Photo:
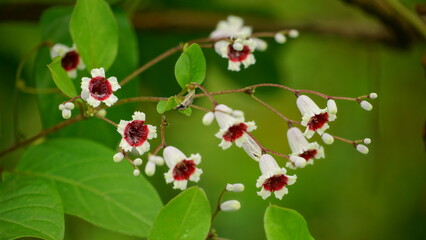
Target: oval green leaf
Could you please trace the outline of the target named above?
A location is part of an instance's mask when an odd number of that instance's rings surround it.
[[[162,206],[161,200],[155,190],[143,176],[134,177],[132,173],[132,167],[126,162],[116,163],[112,162],[113,151],[97,143],[82,139],[60,139],[46,142],[40,145],[31,148],[25,153],[16,170],[25,175],[33,176],[54,181],[63,202],[65,213],[77,216],[101,227],[124,234],[141,237],[146,237],[150,231],[153,223]]]
[[[185,239],[189,240],[196,239],[205,239],[208,234],[210,227],[210,219],[211,217],[210,206],[206,196],[203,190],[197,187],[192,187],[181,193],[169,202],[162,210],[155,221],[152,231],[149,238],[151,240],[181,240]]]
[[[313,238],[309,232],[307,224],[303,216],[296,211],[291,209],[283,208],[273,205],[268,207],[265,213],[264,222],[264,226],[266,234],[268,240],[312,240]]]
[[[179,85],[184,89],[188,83],[193,83],[202,84],[205,78],[206,70],[206,63],[203,52],[199,45],[195,43],[188,47],[184,49],[184,51],[179,58],[176,63],[175,68],[175,76]]]
[[[17,178],[12,180],[0,183],[0,239],[5,240],[10,240],[25,237],[35,237],[50,240],[62,240],[64,236],[64,218],[61,200],[56,190],[48,183],[44,181],[31,179],[23,179]]]
[[[70,24],[70,32],[73,40],[82,58],[88,69],[98,68],[102,67],[106,70],[112,65],[116,57],[118,48],[118,29],[115,17],[108,4],[102,0],[78,0],[71,17]]]
[[[77,95],[77,93],[75,87],[72,82],[65,70],[62,66],[61,63],[61,57],[57,57],[55,58],[54,58],[52,63],[48,65],[48,67],[51,73],[51,75],[55,84],[63,93],[69,97],[73,97]]]

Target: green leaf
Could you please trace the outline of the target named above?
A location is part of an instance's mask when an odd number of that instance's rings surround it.
[[[40,23],[41,36],[43,40],[49,40],[53,43],[60,43],[65,44],[69,46],[73,46],[72,45],[70,37],[69,28],[68,29],[71,13],[73,8],[69,6],[54,6],[44,11],[40,19]]]
[[[163,114],[166,110],[167,101],[162,100],[158,102],[157,107],[157,109],[156,107],[158,113],[161,114]]]
[[[162,206],[161,200],[155,190],[143,176],[134,177],[132,173],[132,167],[126,162],[116,163],[112,162],[113,151],[97,143],[81,139],[61,139],[46,142],[40,145],[31,148],[25,153],[16,170],[24,174],[54,181],[62,198],[65,212],[82,218],[96,225],[110,230],[129,235],[141,237],[147,236],[156,217]]]
[[[5,240],[14,239],[24,237],[35,237],[50,240],[62,240],[64,236],[64,215],[60,197],[55,189],[47,182],[39,180],[15,178],[13,180],[7,181],[0,184],[0,239]]]
[[[118,29],[115,17],[108,4],[102,0],[78,0],[71,17],[70,24],[70,30],[72,38],[82,58],[88,69],[98,68],[102,67],[106,70],[112,65],[117,55],[118,43]]]
[[[308,229],[307,224],[303,216],[294,210],[271,205],[267,209],[265,213],[264,221],[264,225],[266,234],[268,240],[295,240],[293,239],[302,240],[312,240],[313,238],[310,234]]]
[[[178,104],[176,100],[175,96],[170,96],[167,101],[161,100],[157,105],[157,111],[159,114],[163,114],[163,113],[171,110],[175,108]]]
[[[61,57],[58,57],[54,58],[52,63],[48,65],[48,67],[51,73],[51,75],[57,87],[66,95],[70,97],[73,97],[77,95],[76,89],[71,80],[64,69],[63,68],[61,64]]]
[[[184,48],[184,51],[179,58],[176,63],[175,68],[175,76],[179,85],[184,89],[188,83],[193,83],[202,84],[205,78],[206,70],[206,62],[202,50],[198,44],[193,44],[187,48]]]
[[[184,110],[179,110],[179,112],[189,117],[190,115],[191,117],[192,111],[191,107],[189,107]]]
[[[189,239],[189,240],[196,239],[205,239],[210,229],[210,220],[211,216],[209,203],[203,190],[197,187],[192,187],[181,193],[169,202],[162,210],[155,221],[152,231],[149,238],[151,240],[166,240]]]

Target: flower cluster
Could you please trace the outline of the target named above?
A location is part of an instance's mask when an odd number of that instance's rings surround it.
[[[62,113],[62,117],[65,119],[69,119],[71,116],[72,115],[71,110],[72,110],[76,107],[75,106],[72,102],[66,102],[65,104],[61,104],[59,105],[59,109]]]
[[[85,69],[85,65],[80,57],[74,44],[72,48],[67,47],[66,45],[60,44],[55,44],[52,48],[50,52],[50,54],[52,59],[56,57],[61,57],[61,66],[65,69],[67,73],[70,78],[76,78],[77,76],[77,69],[81,70]]]

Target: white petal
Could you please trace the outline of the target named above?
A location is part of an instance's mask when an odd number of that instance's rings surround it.
[[[200,164],[201,160],[201,155],[197,153],[198,154],[191,154],[189,158],[187,159],[189,160],[193,160],[196,165]]]
[[[251,65],[255,64],[256,62],[255,58],[253,54],[249,54],[246,59],[242,61],[242,65],[243,64],[245,68],[247,68]]]
[[[172,146],[168,146],[164,149],[163,154],[163,156],[165,161],[167,165],[170,169],[173,169],[176,164],[181,161],[185,159],[187,159],[186,158],[185,154],[178,149]]]
[[[143,112],[137,111],[132,115],[132,119],[135,120],[145,121],[145,114]]]
[[[169,171],[164,174],[166,182],[166,183],[170,183],[174,181],[173,174],[173,169],[170,169]]]
[[[148,130],[149,132],[147,137],[148,139],[152,139],[157,137],[157,128],[156,126],[148,125],[147,124]]]
[[[223,41],[219,41],[214,44],[215,51],[222,57],[225,58],[227,58],[228,48],[229,42],[225,40],[221,40]]]
[[[268,50],[267,49],[268,45],[267,45],[266,41],[263,40],[259,38],[253,38],[253,40],[255,44],[255,50],[262,51]]]
[[[87,99],[88,100],[86,100],[88,104],[94,107],[98,107],[99,106],[101,102],[98,100],[97,100],[90,95]]]
[[[113,91],[115,91],[121,88],[121,86],[119,85],[116,77],[112,77],[108,78],[108,80],[111,85]]]
[[[303,116],[308,115],[312,116],[321,112],[320,108],[318,107],[312,99],[305,95],[302,95],[298,97],[296,103],[299,110]]]
[[[245,124],[247,127],[247,132],[250,132],[257,129],[257,127],[254,121],[249,121],[251,122],[245,122]]]
[[[92,69],[91,72],[92,78],[94,78],[100,76],[104,78],[105,78],[105,73],[104,68],[101,68],[97,69]]]
[[[187,186],[187,180],[178,180],[180,181],[175,180],[174,183],[173,189],[176,189],[185,190]]]
[[[111,106],[118,101],[118,98],[113,94],[112,94],[106,99],[102,101],[109,107]]]
[[[126,127],[129,122],[130,121],[120,120],[120,122],[117,127],[117,131],[122,135],[123,138],[124,136],[124,131]]]
[[[297,176],[296,175],[292,175],[292,176],[287,175],[288,180],[287,183],[289,185],[291,185],[295,183],[297,179]]]
[[[77,69],[78,69],[82,70],[86,68],[86,67],[81,57],[79,57],[79,64],[77,65]]]
[[[196,168],[194,172],[189,178],[189,180],[193,181],[194,182],[198,182],[200,179],[200,175],[204,172],[201,169],[197,168]]]
[[[123,138],[122,138],[120,143],[119,146],[120,147],[125,151],[127,152],[132,151],[132,149],[133,147],[129,145],[125,139]]]
[[[52,59],[58,56],[62,57],[66,55],[66,53],[70,51],[70,48],[65,45],[61,44],[55,44],[52,48],[50,52],[51,57]]]
[[[277,191],[274,192],[275,197],[280,200],[282,199],[284,195],[288,193],[288,189],[285,187],[284,186],[281,190]]]
[[[243,144],[248,141],[247,134],[242,134],[239,138],[235,139],[235,143],[237,147],[242,147]]]
[[[222,139],[221,143],[217,146],[221,147],[224,151],[225,150],[232,146],[232,142],[226,141]]]
[[[150,147],[150,145],[148,141],[145,141],[143,144],[137,147],[135,147],[137,151],[138,151],[140,155],[142,155],[146,152],[149,151]]]
[[[327,123],[325,123],[322,127],[316,130],[317,131],[319,135],[321,135],[329,128],[329,124]]]
[[[262,199],[264,199],[268,198],[271,194],[271,192],[266,190],[262,187],[261,191],[256,193],[258,194],[258,195],[262,197]]]
[[[309,143],[299,128],[295,127],[291,127],[287,132],[288,143],[289,143],[291,151],[294,153],[303,153],[304,149],[305,149],[308,147]]]
[[[309,139],[314,135],[315,131],[313,131],[308,128],[307,127],[304,133],[304,136],[308,139]]]
[[[228,70],[233,71],[240,71],[240,64],[242,63],[238,62],[234,62],[230,60],[228,62]]]
[[[271,155],[267,154],[263,154],[260,159],[259,161],[259,165],[262,175],[269,176],[267,177],[273,176],[275,171],[280,168],[276,161],[275,160]]]

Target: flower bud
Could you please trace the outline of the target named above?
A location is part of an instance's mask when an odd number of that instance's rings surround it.
[[[330,114],[336,114],[337,112],[337,107],[335,101],[333,99],[329,99],[327,102],[327,109]]]
[[[369,138],[365,138],[363,141],[363,143],[368,145],[369,144],[371,143],[371,139]]]
[[[65,119],[69,119],[71,116],[72,115],[71,110],[67,109],[63,109],[65,110],[62,110],[62,117]]]
[[[300,35],[299,34],[298,30],[292,29],[290,31],[289,29],[288,36],[292,38],[296,38]]]
[[[243,50],[244,46],[240,43],[239,42],[235,42],[232,47],[233,47],[234,50],[239,51]]]
[[[156,164],[152,161],[148,161],[145,167],[145,174],[148,176],[153,176],[155,173],[156,168]]]
[[[373,92],[374,93],[370,93],[369,96],[370,99],[376,99],[378,96],[378,94]]]
[[[119,162],[123,160],[124,156],[122,152],[117,152],[119,153],[116,153],[113,157],[114,162]]]
[[[321,137],[324,143],[329,145],[333,143],[334,141],[334,137],[327,133],[324,133]]]
[[[141,158],[136,158],[133,163],[134,163],[135,166],[139,166],[142,165],[143,162]]]
[[[221,211],[230,212],[239,210],[241,206],[240,202],[236,200],[229,200],[224,202],[220,205],[220,209]]]
[[[243,184],[239,183],[235,184],[227,184],[226,189],[227,191],[234,192],[243,192],[245,188]]]
[[[356,148],[360,153],[364,154],[368,154],[369,150],[367,146],[366,148],[366,146],[362,144],[358,144],[357,146],[356,144]]]
[[[306,160],[304,158],[297,156],[292,156],[291,155],[290,160],[296,168],[302,168],[306,166]]]
[[[203,117],[202,121],[205,126],[207,126],[211,124],[213,122],[214,118],[214,114],[213,112],[209,112],[207,113],[206,113]]]
[[[277,43],[282,44],[286,42],[286,37],[281,33],[279,32],[275,34],[274,38]]]
[[[75,106],[72,102],[66,102],[68,103],[64,103],[66,104],[64,105],[66,109],[73,110]]]
[[[135,176],[139,176],[140,174],[140,170],[139,169],[135,169],[133,172],[134,177]]]
[[[148,158],[149,163],[150,162],[154,162],[153,163],[159,166],[162,166],[164,164],[164,160],[163,157],[155,155],[150,154]]]
[[[65,105],[64,104],[60,104],[58,107],[60,111],[63,111],[65,109]]]
[[[362,100],[360,104],[362,108],[368,111],[370,111],[374,108],[373,107],[369,102],[364,100],[363,102]]]
[[[104,109],[101,109],[97,111],[96,115],[103,117],[105,117],[107,113],[108,112]]]

